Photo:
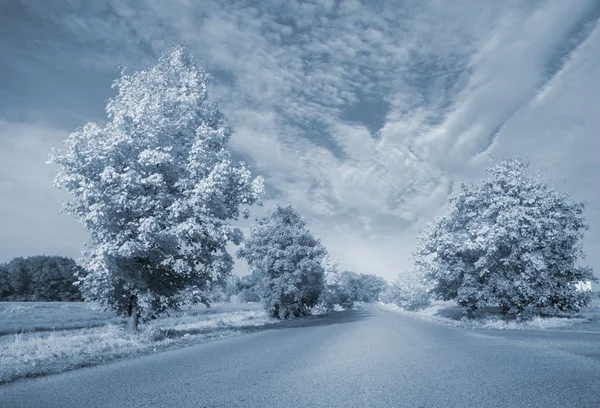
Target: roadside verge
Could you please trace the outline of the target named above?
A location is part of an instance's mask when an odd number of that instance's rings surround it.
[[[142,325],[138,333],[128,333],[121,324],[109,323],[103,326],[45,331],[21,331],[20,333],[0,336],[0,385],[20,378],[40,376],[103,363],[112,360],[163,351],[168,349],[177,348],[273,327],[280,326],[280,322],[266,315],[264,311],[255,305],[249,304],[247,308],[239,307],[232,311],[225,307],[209,309],[200,313],[180,313],[175,316],[158,319],[152,323]]]

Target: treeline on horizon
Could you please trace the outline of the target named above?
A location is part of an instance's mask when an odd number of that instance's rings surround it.
[[[77,280],[77,275],[83,274],[84,271],[71,257],[38,255],[27,257],[17,257],[6,263],[0,263],[0,301],[82,301],[83,299],[78,287],[74,284]]]
[[[6,263],[0,263],[0,301],[85,301],[76,283],[79,276],[84,276],[86,271],[71,258],[60,256],[37,255],[28,257],[17,257]],[[370,302],[378,300],[379,295],[387,286],[386,280],[378,276],[350,271],[341,271],[337,286],[335,303],[348,306],[357,301]],[[215,282],[207,293],[207,297],[212,302],[230,302],[239,303],[260,301],[258,282],[255,276],[249,275],[244,276],[230,275]],[[331,297],[331,286],[325,295]]]
[[[326,272],[326,278],[335,275],[335,282],[324,282],[319,301],[323,308],[332,308],[336,305],[344,307],[351,307],[354,302],[373,302],[379,300],[379,296],[389,287],[385,279],[377,275],[360,273],[346,270],[333,270],[337,265],[332,268],[324,265]],[[256,273],[243,276],[231,275],[226,278],[216,281],[208,294],[208,301],[213,302],[229,302],[234,303],[261,302],[260,278]]]

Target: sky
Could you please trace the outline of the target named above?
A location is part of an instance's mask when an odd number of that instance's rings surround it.
[[[588,203],[585,213],[590,228],[585,237],[586,261],[600,275],[600,194],[597,179],[600,174],[599,146],[600,60],[600,3],[596,0],[501,1],[459,0],[366,1],[290,0],[233,1],[229,0],[97,0],[83,3],[75,0],[16,0],[0,3],[0,262],[19,256],[54,254],[78,258],[87,236],[81,224],[58,211],[66,193],[51,187],[56,169],[45,163],[52,147],[60,148],[67,135],[87,122],[106,123],[105,107],[121,65],[133,71],[154,64],[160,55],[182,40],[212,76],[210,97],[220,101],[235,132],[230,144],[235,157],[247,161],[254,173],[265,177],[268,194],[265,206],[253,212],[259,216],[279,205],[294,205],[343,268],[392,279],[412,266],[410,257],[420,228],[439,214],[449,194],[462,182],[480,180],[492,157],[520,156],[552,176],[559,188]],[[234,272],[245,275],[247,267],[238,260]]]

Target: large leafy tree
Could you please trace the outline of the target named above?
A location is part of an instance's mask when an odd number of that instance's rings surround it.
[[[59,166],[55,184],[71,193],[72,201],[64,205],[66,211],[83,222],[91,237],[83,252],[84,267],[90,272],[80,282],[86,299],[96,301],[122,315],[130,316],[132,328],[137,327],[137,317],[148,318],[181,305],[205,300],[201,294],[213,281],[231,272],[233,260],[226,250],[226,242],[240,243],[243,233],[229,224],[240,216],[240,205],[257,203],[263,191],[262,178],[252,179],[250,172],[243,163],[233,164],[227,146],[233,131],[225,125],[225,117],[217,105],[208,100],[209,76],[181,44],[161,57],[155,66],[131,74],[124,72],[114,84],[118,94],[107,103],[108,122],[105,126],[89,123],[68,136],[65,150],[55,152],[50,159]]]
[[[455,300],[468,312],[487,305],[499,305],[505,314],[525,316],[533,314],[555,314],[582,309],[589,301],[589,294],[577,290],[575,284],[580,281],[596,280],[590,268],[578,265],[578,260],[584,257],[581,240],[587,227],[583,216],[584,204],[571,200],[569,196],[547,185],[539,173],[533,174],[528,171],[528,164],[518,159],[506,159],[486,169],[489,177],[478,184],[462,184],[460,191],[451,197],[446,213],[423,231],[416,253],[417,266],[426,271],[432,283],[432,290],[439,297],[446,300]]]
[[[321,243],[306,227],[306,223],[291,206],[284,208],[279,207],[274,211],[256,222],[251,228],[242,248],[238,252],[238,256],[248,262],[251,271],[259,285],[259,294],[267,312],[273,316],[282,319],[297,317],[308,314],[311,308],[317,304],[324,284],[323,258],[327,252]]]

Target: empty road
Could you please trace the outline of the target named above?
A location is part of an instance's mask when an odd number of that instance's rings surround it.
[[[20,381],[0,387],[0,408],[133,407],[228,407],[415,407],[478,407],[541,407],[600,408],[600,334],[591,333],[467,331],[418,320],[385,310],[376,305],[368,305],[362,309],[294,322],[289,327],[268,330],[166,352],[45,377]]]

